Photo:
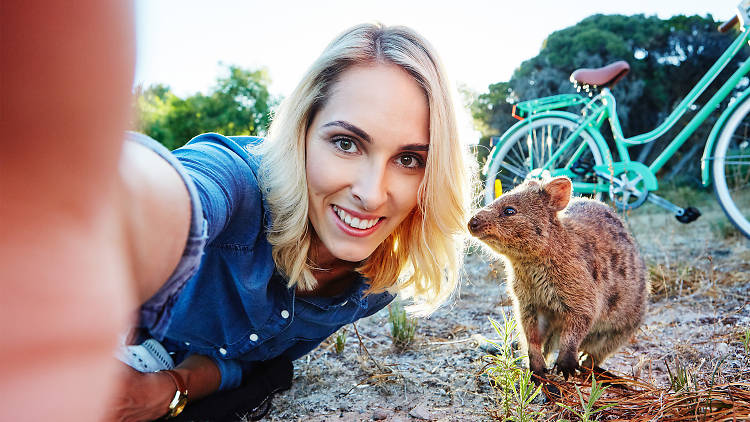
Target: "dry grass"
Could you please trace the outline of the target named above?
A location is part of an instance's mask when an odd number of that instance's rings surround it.
[[[601,419],[611,421],[662,421],[666,422],[677,421],[726,421],[748,420],[750,416],[750,382],[731,382],[712,385],[709,380],[703,387],[694,386],[687,390],[674,391],[669,387],[659,387],[635,378],[622,375],[615,379],[601,378],[609,387],[602,398],[597,401],[597,407],[613,406],[601,412]],[[576,384],[583,391],[591,388],[590,378],[583,382],[574,383],[568,382],[556,384],[561,391],[561,398],[559,402],[571,407],[580,407],[579,399],[575,388]],[[553,421],[560,417],[568,418],[572,416],[568,410],[554,414]],[[748,379],[750,369],[746,368],[743,379]]]
[[[674,262],[664,259],[650,260],[647,265],[651,283],[651,292],[653,300],[689,295],[699,291],[714,298],[727,288],[748,281],[748,273],[744,270],[748,265],[743,255],[722,259],[721,265],[715,265],[715,258],[706,250],[703,254],[689,261],[680,261]]]

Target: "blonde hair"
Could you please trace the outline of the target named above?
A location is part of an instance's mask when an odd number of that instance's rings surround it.
[[[308,258],[311,241],[311,231],[308,218],[308,197],[305,167],[305,144],[306,132],[317,111],[323,107],[340,75],[353,65],[384,63],[394,64],[407,71],[424,90],[429,106],[430,147],[423,180],[418,190],[418,205],[357,270],[369,279],[370,287],[367,292],[397,291],[415,301],[408,309],[414,313],[429,314],[448,298],[457,287],[462,265],[465,227],[470,207],[470,171],[465,151],[459,141],[450,90],[441,65],[431,46],[420,36],[408,28],[368,24],[362,24],[349,29],[334,39],[310,68],[290,96],[284,100],[273,120],[267,139],[260,147],[261,160],[260,179],[274,221],[267,237],[273,248],[273,257],[278,268],[288,277],[290,287],[296,285],[303,290],[311,290],[317,285]]]

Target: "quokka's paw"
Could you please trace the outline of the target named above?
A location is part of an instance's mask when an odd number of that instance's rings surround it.
[[[577,357],[573,354],[561,353],[558,357],[555,366],[555,370],[563,375],[563,376],[567,382],[569,376],[574,376],[578,367],[578,361]]]
[[[532,371],[532,379],[535,385],[541,385],[545,397],[545,401],[553,400],[557,400],[561,398],[560,392],[558,388],[553,384],[549,380],[546,376],[548,372],[545,368],[540,370]]]

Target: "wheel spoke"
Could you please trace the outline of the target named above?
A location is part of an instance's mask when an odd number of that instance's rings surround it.
[[[504,142],[496,146],[501,149],[493,154],[493,159],[489,166],[485,189],[485,202],[488,203],[494,200],[494,186],[495,180],[500,180],[504,191],[508,191],[517,185],[523,182],[531,170],[545,166],[551,171],[561,170],[560,160],[571,156],[571,151],[565,151],[553,162],[547,162],[558,151],[560,146],[578,124],[572,119],[557,117],[541,117],[524,124],[512,134],[505,136]],[[580,137],[587,147],[582,156],[596,165],[602,165],[602,155],[590,136],[585,131]],[[572,175],[571,179],[577,183],[592,183],[591,176],[585,177]],[[595,198],[601,197],[601,192],[592,194]]]
[[[508,170],[517,176],[523,178],[521,179],[525,178],[526,174],[528,174],[528,172],[524,172],[524,171],[514,166],[507,163],[501,163],[500,166]]]

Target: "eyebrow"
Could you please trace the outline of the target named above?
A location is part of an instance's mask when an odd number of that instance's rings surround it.
[[[372,139],[369,134],[360,128],[348,122],[340,120],[329,122],[322,126],[323,128],[327,127],[336,126],[341,127],[355,134],[362,139],[368,143],[372,143]],[[409,144],[398,147],[400,151],[429,151],[429,144],[418,144]]]
[[[338,126],[343,128],[352,132],[365,141],[371,144],[372,140],[371,137],[363,130],[352,124],[345,121],[338,120],[327,123],[322,126],[323,128],[333,126]]]
[[[429,144],[407,144],[409,145],[404,145],[400,147],[399,148],[400,151],[429,151]]]

